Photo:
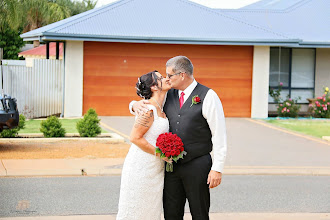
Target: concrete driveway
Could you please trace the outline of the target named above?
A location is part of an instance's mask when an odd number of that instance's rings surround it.
[[[226,118],[226,122],[228,143],[228,152],[226,162],[226,167],[241,167],[253,169],[265,167],[275,169],[281,168],[295,169],[299,174],[299,170],[326,170],[330,175],[330,142],[288,131],[274,127],[266,123],[246,118]],[[116,132],[124,136],[128,139],[131,128],[134,122],[134,117],[119,117],[101,116],[101,121],[104,125]]]

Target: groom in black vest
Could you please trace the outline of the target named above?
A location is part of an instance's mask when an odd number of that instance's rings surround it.
[[[188,199],[190,210],[193,220],[209,220],[210,196],[210,188],[216,187],[221,183],[222,175],[227,148],[225,122],[222,105],[218,96],[213,90],[196,82],[193,76],[193,66],[190,60],[184,56],[176,56],[167,61],[166,66],[166,74],[170,81],[172,88],[167,94],[164,110],[170,123],[170,132],[177,134],[182,140],[184,144],[184,148],[188,155],[174,164],[174,172],[165,172],[164,192],[163,197],[164,215],[166,220],[183,220],[186,199]],[[132,107],[138,113],[142,109],[138,104]],[[213,149],[214,154],[213,163],[210,153]]]

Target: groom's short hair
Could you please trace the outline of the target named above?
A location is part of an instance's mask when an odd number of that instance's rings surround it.
[[[177,56],[168,60],[166,64],[166,67],[171,67],[173,68],[173,72],[177,73],[178,72],[184,72],[190,75],[193,75],[193,65],[191,61],[185,56]]]

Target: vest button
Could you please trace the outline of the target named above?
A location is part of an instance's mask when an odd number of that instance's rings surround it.
[[[176,123],[179,124],[179,122]]]
[[[180,114],[177,116],[180,117]]]

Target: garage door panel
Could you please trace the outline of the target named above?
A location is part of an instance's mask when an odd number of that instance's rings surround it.
[[[135,99],[135,100],[139,100],[137,96],[128,96],[124,97],[114,96],[90,96],[83,99],[86,104],[84,106],[83,111],[86,112],[90,108],[94,108],[98,114],[99,115],[109,115],[124,116],[131,115],[129,112],[128,106],[130,102],[131,101]],[[119,105],[122,108],[118,108]]]
[[[222,88],[233,88],[233,86],[234,84],[237,89],[237,87],[241,88],[243,87],[251,89],[252,83],[250,79],[234,79],[230,78],[230,79],[215,78],[215,80],[211,80],[207,78],[199,78],[195,77],[198,82],[211,88],[219,87]]]
[[[110,61],[105,62],[96,58],[95,61],[85,65],[84,68],[89,74],[94,75],[102,75],[121,76],[125,75],[126,76],[137,76],[137,73],[141,73],[140,75],[154,70],[158,70],[164,74],[165,74],[165,63],[167,59],[156,59],[146,58],[144,59],[127,56],[128,57],[117,57],[110,56],[102,58]],[[95,68],[94,65],[98,65],[98,68]]]
[[[105,56],[109,55],[118,56],[123,56],[123,54],[132,56],[141,57],[141,52],[143,53],[143,57],[162,57],[166,59],[178,55],[189,54],[189,58],[217,58],[221,57],[234,58],[245,58],[252,55],[253,51],[253,47],[248,47],[242,52],[242,47],[236,46],[224,45],[220,46],[216,45],[184,45],[162,44],[133,43],[128,44],[131,46],[127,47],[127,43],[111,43],[89,42],[85,42],[84,47],[84,55],[100,55]],[[221,51],[217,50],[221,46]],[[103,44],[101,47],[98,45]]]
[[[105,87],[101,89],[98,87],[86,88],[85,92],[88,94],[92,94],[98,96],[125,96],[123,97],[129,96],[135,93],[136,91],[133,86],[133,90],[131,85],[129,88],[128,86],[121,86],[118,88],[111,87],[109,86],[110,87]]]
[[[120,76],[92,76],[88,75],[90,76],[84,76],[84,81],[86,81],[86,85],[85,83],[86,88],[97,86],[96,87],[104,86],[102,87],[109,86],[119,86],[117,85],[124,86],[128,86],[132,87],[132,84],[134,87],[138,80],[138,77],[136,76],[132,77]]]
[[[154,57],[139,57],[127,55],[125,56],[117,56],[109,55],[105,56],[85,55],[86,60],[88,60],[88,62],[86,62],[86,67],[94,67],[95,64],[99,64],[103,66],[104,67],[121,67],[119,66],[127,67],[131,66],[132,67],[136,67],[136,66],[140,67],[151,68],[150,66],[160,66],[165,67],[165,65],[164,60],[166,63],[167,59],[168,58]],[[108,60],[105,63],[104,60]]]
[[[131,100],[137,100],[141,99],[136,95],[135,85],[139,76],[150,71],[157,69],[165,77],[165,64],[168,59],[177,55],[183,54],[190,58],[194,65],[194,75],[197,81],[213,89],[219,96],[221,100],[227,117],[251,117],[251,111],[252,77],[253,47],[247,46],[184,45],[146,44],[98,42],[84,42],[84,77],[83,100],[83,108],[84,114],[91,107],[95,108],[99,115],[130,115],[128,109],[128,105]]]

